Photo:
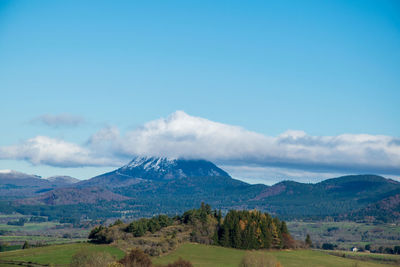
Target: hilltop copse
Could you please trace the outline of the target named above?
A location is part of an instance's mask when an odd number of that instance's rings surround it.
[[[248,211],[244,210],[241,211],[231,210],[223,217],[221,211],[214,210],[207,204],[202,203],[200,208],[186,211],[181,216],[170,217],[166,215],[159,215],[152,218],[144,218],[127,223],[118,220],[113,224],[109,226],[97,226],[89,233],[89,239],[94,243],[107,243],[139,245],[143,250],[152,255],[158,255],[175,248],[177,244],[186,241],[244,249],[260,249],[264,248],[269,249],[293,248],[295,243],[288,230],[285,222],[273,217],[267,213],[263,213],[259,211],[255,210]],[[152,240],[151,244],[148,240]]]

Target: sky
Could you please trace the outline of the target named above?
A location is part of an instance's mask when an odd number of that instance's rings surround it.
[[[373,173],[400,180],[400,3],[396,1],[135,1],[13,1],[2,0],[0,6],[0,169],[10,169],[43,176],[66,175],[86,179],[121,166],[137,155],[150,155],[209,159],[225,169],[234,177],[253,183],[272,184],[284,179],[311,182],[346,174]]]

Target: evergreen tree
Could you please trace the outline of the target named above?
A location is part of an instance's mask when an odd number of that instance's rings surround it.
[[[28,242],[26,241],[25,241],[22,247],[22,249],[26,249],[30,248],[30,246]]]
[[[272,247],[276,248],[280,248],[281,244],[281,240],[280,240],[277,228],[274,221],[272,221],[271,224],[272,243]]]
[[[240,229],[239,224],[235,224],[235,226],[233,230],[232,237],[232,247],[237,248],[241,248],[242,238]]]
[[[285,221],[282,221],[281,224],[281,233],[284,234],[288,234],[289,232]]]
[[[224,225],[222,228],[221,235],[221,239],[220,244],[223,246],[227,247],[231,247],[229,232],[229,231],[228,227]]]
[[[312,247],[312,242],[309,234],[307,234],[305,241],[307,247]]]

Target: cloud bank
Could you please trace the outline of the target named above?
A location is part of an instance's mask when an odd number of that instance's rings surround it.
[[[93,134],[84,144],[80,145],[66,142],[62,140],[41,136],[35,137],[20,144],[0,148],[0,158],[7,159],[19,159],[26,160],[34,164],[44,164],[53,166],[68,167],[95,166],[119,166],[133,157],[139,155],[196,158],[204,158],[214,161],[219,164],[228,166],[284,168],[303,171],[339,173],[371,173],[400,175],[400,139],[393,137],[381,135],[355,134],[344,134],[336,136],[313,136],[301,131],[289,130],[277,136],[269,136],[247,130],[241,127],[215,122],[203,118],[191,116],[179,110],[168,117],[151,121],[122,135],[117,127],[107,127]]]
[[[44,114],[38,117],[34,118],[31,122],[35,124],[42,124],[48,126],[57,128],[60,127],[75,127],[80,125],[84,123],[86,121],[83,117],[65,113],[63,114],[54,115],[50,114]]]

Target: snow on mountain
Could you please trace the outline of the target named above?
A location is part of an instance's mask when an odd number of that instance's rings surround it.
[[[13,170],[7,169],[3,170],[0,170],[0,179],[24,179],[28,178],[43,179],[39,176],[35,175],[27,174]]]
[[[53,177],[44,178],[47,180],[54,183],[65,184],[73,184],[79,182],[80,180],[73,177],[67,176],[51,176]]]
[[[205,160],[158,157],[136,157],[130,162],[116,171],[116,173],[120,175],[153,180],[168,179],[187,177],[221,176],[230,177],[226,172],[219,168],[214,164]]]
[[[145,182],[170,181],[175,179],[201,177],[223,177],[231,178],[228,173],[219,168],[210,161],[195,159],[169,158],[164,157],[137,157],[124,166],[111,172],[94,177],[91,179],[82,181],[77,184],[77,186],[104,186],[111,188],[129,186]]]
[[[123,170],[137,168],[142,166],[144,170],[148,170],[163,171],[167,168],[172,166],[176,166],[177,159],[173,158],[161,157],[138,157],[134,159],[129,163],[121,168]]]

